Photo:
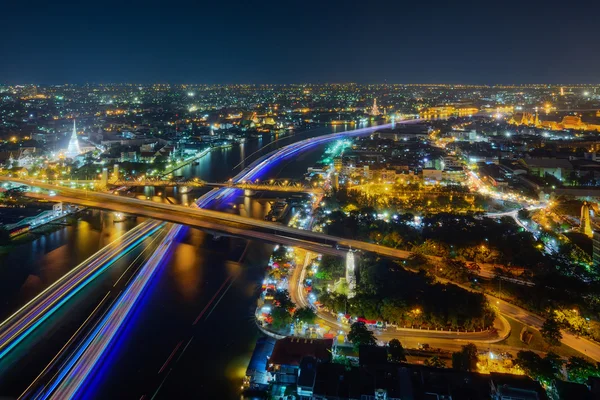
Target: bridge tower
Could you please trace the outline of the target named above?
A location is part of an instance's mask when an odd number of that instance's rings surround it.
[[[355,296],[356,284],[356,279],[355,262],[354,253],[351,249],[346,256],[346,281],[348,285],[348,298],[352,298]]]
[[[102,187],[107,187],[108,185],[108,168],[104,167],[102,170],[100,183]]]

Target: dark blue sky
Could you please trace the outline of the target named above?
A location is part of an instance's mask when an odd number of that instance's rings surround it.
[[[600,2],[574,0],[569,2],[526,0],[462,2],[448,1],[354,1],[350,0],[260,1],[96,1],[3,1],[0,13],[0,83],[164,82],[177,83],[290,83],[305,82],[418,83],[437,82],[460,83],[600,83]]]

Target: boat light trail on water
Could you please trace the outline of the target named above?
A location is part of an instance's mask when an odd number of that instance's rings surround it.
[[[45,399],[50,398],[60,399],[77,397],[80,391],[85,387],[88,377],[98,367],[112,342],[133,310],[135,305],[151,280],[171,246],[172,242],[184,227],[179,224],[170,229],[155,253],[138,274],[133,282],[117,300],[103,319],[91,333],[52,382],[47,389],[39,398]],[[233,178],[231,182],[238,183],[258,178],[263,173],[275,164],[296,154],[324,143],[348,136],[361,136],[391,125],[380,125],[378,126],[331,134],[294,143],[272,152],[260,158]],[[223,188],[211,191],[199,198],[195,205],[199,208],[207,208],[215,199],[223,200],[238,192],[237,188]]]
[[[363,128],[330,134],[303,140],[283,147],[273,151],[259,158],[230,180],[233,183],[241,183],[258,179],[270,168],[279,162],[289,158],[300,152],[308,150],[316,146],[332,141],[347,137],[361,136],[373,133],[374,131],[392,126],[392,124],[386,124]],[[206,208],[212,203],[217,200],[225,200],[240,192],[240,189],[232,188],[220,188],[212,190],[199,198],[196,204],[200,208]],[[401,121],[395,123],[406,123],[409,121]]]
[[[86,260],[53,284],[4,321],[0,327],[0,360],[5,356],[71,298],[119,259],[136,247],[145,239],[164,226],[165,224],[154,221],[150,221],[139,225]]]
[[[141,269],[132,282],[118,298],[102,320],[88,336],[69,361],[61,370],[55,379],[38,398],[43,399],[63,399],[79,397],[85,397],[84,393],[80,393],[85,386],[92,373],[101,363],[102,359],[129,317],[134,310],[135,306],[162,263],[172,244],[182,227],[176,226],[171,228],[155,252]]]

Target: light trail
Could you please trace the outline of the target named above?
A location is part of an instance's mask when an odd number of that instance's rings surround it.
[[[100,364],[107,350],[123,327],[149,283],[155,275],[165,256],[168,252],[181,227],[177,226],[169,231],[154,253],[141,269],[132,282],[118,298],[106,315],[71,358],[70,362],[62,369],[56,378],[40,396],[39,399],[62,399],[78,397],[83,395],[81,391],[85,385],[89,376]]]
[[[71,298],[118,260],[166,224],[150,221],[133,229],[86,260],[53,284],[4,321],[1,326],[2,330],[0,334],[0,360],[5,356]]]
[[[233,183],[241,183],[258,179],[264,173],[270,168],[279,162],[291,157],[299,152],[305,151],[322,144],[345,137],[363,136],[372,133],[377,130],[391,127],[392,124],[380,125],[335,133],[307,139],[287,145],[279,149],[277,149],[259,158],[230,180]],[[240,189],[230,188],[214,189],[200,197],[196,203],[199,208],[206,208],[216,200],[224,200],[231,197],[235,194],[240,192]],[[399,121],[395,123],[409,123],[414,120]]]

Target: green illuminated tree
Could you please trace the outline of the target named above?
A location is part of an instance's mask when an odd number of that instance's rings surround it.
[[[273,319],[271,326],[275,329],[283,329],[292,322],[292,317],[289,311],[282,307],[276,307],[271,311],[271,316]]]
[[[586,383],[589,376],[600,377],[600,370],[599,365],[589,362],[585,358],[573,356],[569,358],[566,368],[569,380],[574,382],[581,383]]]

